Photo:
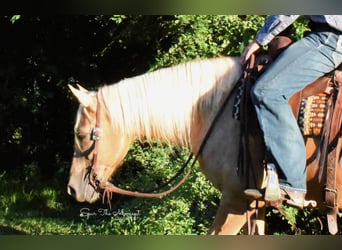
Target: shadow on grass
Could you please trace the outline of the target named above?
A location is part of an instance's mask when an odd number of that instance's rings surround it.
[[[0,235],[25,235],[27,234],[23,232],[15,229],[11,227],[7,226],[1,226],[0,224]]]

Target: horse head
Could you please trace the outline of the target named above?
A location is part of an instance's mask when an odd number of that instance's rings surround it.
[[[72,196],[79,202],[87,202],[91,203],[96,201],[99,197],[99,191],[98,182],[107,182],[121,162],[128,150],[129,145],[124,137],[113,129],[111,123],[110,119],[105,111],[100,97],[98,92],[90,92],[78,85],[78,90],[70,85],[69,88],[80,104],[78,110],[74,130],[74,153],[70,171],[70,175],[67,190],[68,194]]]

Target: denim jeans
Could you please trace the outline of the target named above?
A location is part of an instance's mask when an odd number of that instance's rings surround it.
[[[295,93],[322,75],[331,71],[339,65],[342,61],[342,33],[324,32],[312,32],[286,49],[276,60],[265,73],[261,76],[253,87],[251,93],[253,103],[255,107],[260,125],[262,130],[267,151],[271,154],[278,170],[279,179],[281,188],[299,191],[306,193],[306,154],[304,141],[296,120],[288,103],[289,98]]]

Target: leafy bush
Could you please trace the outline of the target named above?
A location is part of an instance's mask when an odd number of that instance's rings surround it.
[[[157,50],[156,61],[151,69],[155,69],[159,67],[171,65],[197,58],[203,57],[208,58],[220,55],[228,55],[235,56],[240,54],[248,41],[252,39],[256,32],[263,22],[264,17],[258,16],[218,15],[180,15],[161,24],[163,30],[165,35],[162,39]]]

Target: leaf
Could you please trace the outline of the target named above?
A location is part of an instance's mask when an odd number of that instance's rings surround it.
[[[12,23],[13,24],[20,19],[21,15],[13,15],[10,20]]]

